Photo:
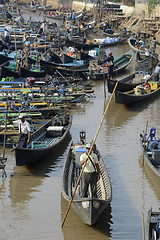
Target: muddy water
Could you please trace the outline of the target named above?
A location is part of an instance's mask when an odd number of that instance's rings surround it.
[[[147,211],[151,207],[156,210],[160,207],[160,182],[151,174],[149,170],[142,166],[142,153],[139,142],[139,135],[148,122],[149,127],[157,126],[157,135],[160,135],[160,125],[159,121],[160,103],[160,98],[149,103],[139,106],[127,108],[123,105],[115,104],[113,98],[96,142],[106,165],[111,179],[113,192],[113,198],[110,207],[106,210],[98,223],[94,226],[90,227],[80,222],[72,210],[70,211],[62,232],[61,226],[61,222],[67,207],[67,203],[61,196],[61,174],[67,147],[71,138],[75,141],[79,141],[79,130],[86,130],[88,142],[93,139],[100,123],[105,108],[111,95],[108,92],[104,102],[104,86],[102,81],[97,82],[93,82],[95,91],[96,98],[80,104],[72,108],[73,122],[71,133],[60,152],[53,153],[38,164],[31,168],[21,167],[16,167],[13,153],[8,149],[5,154],[8,158],[6,170],[7,174],[7,179],[0,178],[0,217],[1,221],[0,228],[0,239],[6,240],[10,239],[15,240],[19,239],[24,240],[32,239],[59,240],[81,240],[90,239],[95,240],[99,239],[128,240],[142,239],[142,226],[141,213],[144,212],[145,220]],[[129,50],[128,44],[110,49],[106,52],[112,51],[115,57]],[[128,74],[134,70],[135,63],[133,62],[124,73]]]

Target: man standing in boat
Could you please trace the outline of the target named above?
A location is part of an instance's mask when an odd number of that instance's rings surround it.
[[[88,191],[89,183],[91,187],[92,197],[97,197],[96,191],[97,185],[97,177],[99,180],[100,174],[99,165],[97,156],[95,153],[91,152],[89,156],[88,156],[91,146],[91,144],[86,144],[86,153],[83,153],[80,157],[80,164],[81,166],[86,163],[82,177],[82,197],[88,197]],[[87,160],[87,164],[86,162]]]
[[[30,124],[25,120],[25,116],[24,114],[20,114],[19,116],[19,120],[13,121],[8,118],[8,115],[7,118],[10,124],[15,124],[13,125],[18,126],[20,136],[19,139],[19,147],[22,148],[26,148],[30,141],[30,137],[31,133]]]

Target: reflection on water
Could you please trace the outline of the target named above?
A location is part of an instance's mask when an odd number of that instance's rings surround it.
[[[150,185],[158,199],[160,200],[160,180],[153,172],[147,164],[146,165],[144,160],[144,166],[143,163],[143,155],[141,155],[139,159],[140,167],[142,168],[142,172],[145,177],[146,175],[146,178],[149,182]]]
[[[8,157],[6,170],[7,174],[7,179],[0,178],[0,200],[1,208],[0,213],[1,223],[0,227],[1,235],[1,239],[7,240],[28,239],[63,240],[88,239],[100,239],[129,240],[142,239],[142,227],[141,212],[144,212],[145,218],[148,210],[151,206],[156,211],[160,206],[160,200],[159,181],[152,176],[145,167],[141,168],[139,161],[142,152],[140,148],[139,135],[146,127],[146,123],[148,120],[148,132],[151,126],[157,126],[157,137],[160,137],[160,126],[159,121],[160,103],[160,99],[155,100],[146,105],[127,108],[123,105],[115,104],[114,98],[109,107],[96,142],[98,148],[102,156],[112,183],[113,195],[110,213],[106,212],[94,226],[90,227],[80,222],[78,218],[71,209],[67,218],[62,233],[61,222],[68,205],[61,197],[61,176],[64,160],[69,139],[59,153],[52,154],[39,163],[29,168],[23,167],[16,167],[13,153],[6,149],[6,156]],[[79,141],[79,132],[85,129],[87,136],[87,141],[91,141],[94,137],[96,133],[111,94],[107,93],[106,102],[104,100],[104,88],[103,81],[93,82],[96,98],[92,99],[87,102],[75,105],[71,111],[73,115],[73,122],[71,130],[71,134],[74,142]],[[108,52],[112,51],[115,57],[129,50],[128,45],[124,45],[118,48],[107,49]],[[133,71],[135,65],[134,61],[125,73]]]
[[[39,162],[31,166],[26,167],[26,166],[19,167],[17,166],[14,167],[9,183],[10,190],[10,194],[9,196],[12,202],[12,204],[23,203],[28,201],[33,197],[32,194],[34,191],[38,191],[37,187],[42,184],[45,179],[45,177],[48,177],[55,173],[57,165],[63,160],[62,155],[67,147],[71,139],[71,135],[69,134],[63,146],[60,150],[55,152],[55,151],[52,152]]]
[[[74,239],[75,235],[76,236],[75,240],[90,239],[96,240],[98,239],[102,239],[100,240],[106,239],[104,240],[110,239],[111,235],[111,226],[110,226],[112,222],[111,221],[111,213],[110,205],[104,212],[100,219],[98,221],[94,226],[89,226],[81,222],[71,207],[70,210],[66,219],[63,229],[64,240],[67,240]],[[66,210],[68,206],[68,202],[61,196],[61,221],[62,221],[65,214]]]

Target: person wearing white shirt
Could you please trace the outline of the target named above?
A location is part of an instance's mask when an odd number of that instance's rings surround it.
[[[80,157],[80,164],[81,166],[86,163],[83,174],[82,179],[82,197],[88,197],[88,188],[90,183],[91,188],[91,192],[93,197],[97,197],[96,191],[97,185],[97,176],[99,180],[99,175],[100,173],[98,159],[96,154],[92,152],[92,154],[91,152],[88,158],[88,156],[89,150],[90,152],[91,144],[86,144],[86,153],[83,153]]]
[[[19,120],[14,121],[10,120],[7,116],[8,121],[12,124],[12,123],[16,126],[18,126],[20,136],[19,139],[19,147],[22,148],[26,148],[30,141],[30,137],[31,133],[30,125],[25,119],[25,115],[21,114],[19,116]]]
[[[11,41],[11,36],[8,30],[6,29],[5,28],[4,35],[4,41],[8,43],[12,42]]]

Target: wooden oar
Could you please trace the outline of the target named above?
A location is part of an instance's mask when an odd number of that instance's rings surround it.
[[[95,143],[97,137],[101,128],[102,124],[104,120],[104,118],[106,114],[108,109],[114,93],[116,89],[118,83],[118,81],[115,85],[114,89],[107,105],[103,115],[102,118],[102,119],[99,126],[96,134],[94,139],[92,143],[92,145],[89,151],[86,161],[83,166],[81,171],[77,182],[72,196],[70,201],[66,212],[62,222],[61,226],[62,228],[64,224],[70,209],[73,199],[77,189],[79,183],[84,169],[85,167],[89,156]]]
[[[103,74],[104,88],[104,96],[106,100],[106,81],[105,77],[104,64],[104,44],[103,46]]]

